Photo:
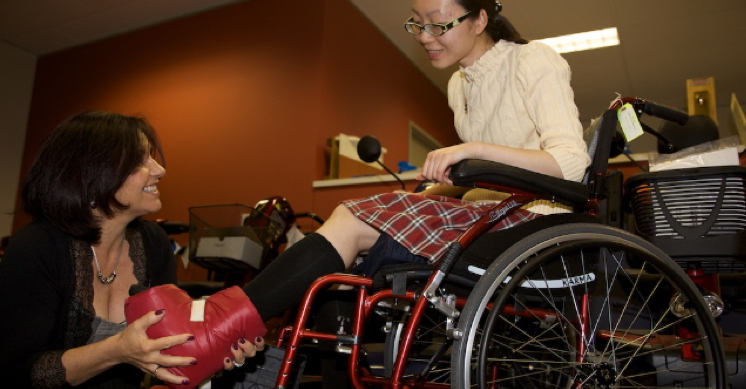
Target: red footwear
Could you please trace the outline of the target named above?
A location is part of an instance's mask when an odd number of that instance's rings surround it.
[[[151,311],[166,309],[166,314],[162,321],[151,326],[146,332],[151,339],[180,334],[191,334],[195,336],[195,340],[162,351],[163,354],[196,357],[198,364],[190,366],[167,367],[173,374],[188,377],[190,385],[196,386],[223,368],[223,360],[233,357],[230,351],[231,346],[242,338],[252,341],[266,333],[266,329],[257,310],[243,291],[236,286],[218,292],[206,299],[203,311],[186,292],[173,285],[164,285],[151,288],[128,298],[125,303],[125,313],[128,324]],[[167,384],[173,388],[184,388],[183,385]],[[199,316],[203,316],[203,321],[191,321]]]

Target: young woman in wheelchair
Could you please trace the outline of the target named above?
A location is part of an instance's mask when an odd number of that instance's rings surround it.
[[[458,63],[460,69],[451,76],[448,88],[448,102],[454,113],[454,125],[463,143],[430,152],[419,176],[420,180],[434,180],[440,184],[419,193],[387,193],[367,198],[341,202],[321,228],[286,250],[243,288],[264,321],[277,316],[299,303],[309,286],[319,277],[351,268],[361,256],[357,271],[370,277],[382,266],[391,262],[427,263],[437,261],[449,242],[454,240],[497,202],[503,200],[509,195],[488,190],[455,188],[448,177],[450,166],[464,159],[489,160],[572,181],[580,181],[590,161],[570,84],[570,70],[565,60],[548,46],[525,40],[501,13],[502,5],[494,0],[413,0],[412,15],[403,26],[423,48],[434,67],[443,69]],[[568,212],[568,208],[545,201],[537,201],[526,206],[497,224],[493,229],[502,229],[533,219],[542,214]]]
[[[448,88],[448,101],[454,113],[454,125],[464,143],[430,152],[418,178],[442,183],[418,194],[387,193],[367,198],[342,202],[323,226],[287,250],[244,288],[264,318],[276,316],[299,302],[310,283],[320,276],[349,269],[359,256],[363,255],[362,273],[371,276],[387,259],[402,262],[432,262],[441,255],[448,242],[452,241],[492,205],[484,200],[500,201],[506,198],[505,194],[479,189],[467,191],[451,187],[448,177],[450,166],[464,159],[481,159],[494,161],[569,180],[580,181],[589,162],[570,83],[570,68],[561,56],[543,44],[524,40],[501,12],[501,4],[492,0],[414,0],[411,15],[404,27],[423,48],[434,67],[443,69],[457,63],[461,68],[452,75]],[[529,205],[494,228],[501,229],[533,218],[538,215],[566,211],[548,202]],[[461,191],[462,200],[439,196]]]

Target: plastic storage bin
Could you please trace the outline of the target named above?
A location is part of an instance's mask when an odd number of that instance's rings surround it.
[[[659,247],[677,262],[698,261],[702,263],[706,271],[722,273],[743,271],[746,255],[746,168],[739,166],[683,169],[639,174],[629,178],[625,183],[626,195],[634,217],[634,231]]]

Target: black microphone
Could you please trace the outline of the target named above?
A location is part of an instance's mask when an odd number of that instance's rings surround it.
[[[375,161],[396,179],[401,184],[402,190],[406,191],[405,183],[392,171],[379,160],[381,152],[381,146],[379,141],[374,136],[366,135],[359,140],[357,147],[358,157],[365,162],[370,163]]]

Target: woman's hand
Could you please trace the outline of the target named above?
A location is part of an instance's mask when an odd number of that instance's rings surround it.
[[[161,321],[166,313],[162,310],[149,312],[127,326],[122,332],[98,342],[68,350],[62,355],[62,362],[66,370],[66,378],[69,384],[76,386],[120,363],[128,363],[161,380],[176,384],[188,384],[189,378],[175,375],[163,367],[186,366],[196,364],[196,359],[192,357],[169,356],[160,351],[194,340],[191,334],[186,334],[164,337],[150,340],[146,332],[149,327]]]
[[[452,181],[449,179],[450,167],[460,161],[465,159],[474,158],[479,154],[480,142],[470,142],[434,150],[428,153],[427,157],[421,172],[416,179],[421,180],[431,180],[452,185]]]
[[[264,350],[265,344],[263,338],[259,337],[255,339],[254,344],[245,339],[241,339],[230,348],[233,355],[233,359],[227,358],[223,361],[224,369],[227,370],[231,370],[235,367],[242,367],[247,358],[255,357],[256,353]]]
[[[150,374],[163,381],[176,384],[189,384],[189,378],[175,375],[163,367],[187,366],[197,364],[196,358],[191,357],[172,356],[160,352],[163,350],[192,341],[194,337],[190,334],[186,334],[163,337],[155,339],[149,339],[146,330],[151,326],[161,321],[166,313],[163,309],[159,311],[152,311],[127,326],[118,336],[120,350],[126,362],[137,367],[145,373]]]

